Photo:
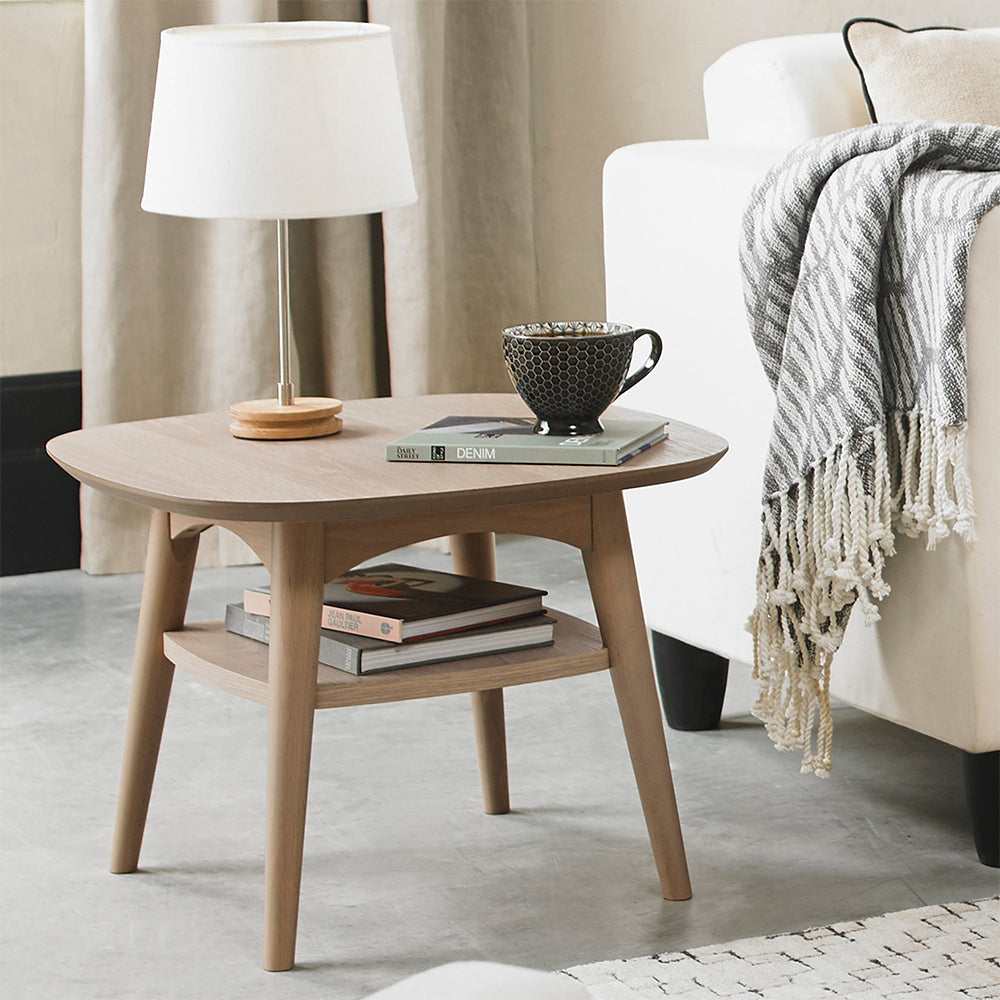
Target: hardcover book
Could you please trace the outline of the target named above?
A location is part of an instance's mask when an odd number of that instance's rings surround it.
[[[602,417],[605,430],[600,434],[567,437],[533,434],[534,419],[529,417],[447,416],[386,446],[386,459],[393,461],[592,465],[619,465],[668,437],[668,422],[664,417],[650,414],[638,414],[628,417]]]
[[[540,613],[510,622],[452,633],[403,644],[325,629],[320,633],[319,662],[354,675],[368,674],[401,668],[549,645],[553,643],[555,620]],[[226,630],[264,643],[269,642],[270,618],[249,613],[239,603],[227,604],[225,623]]]
[[[472,628],[540,613],[545,590],[392,563],[353,569],[325,586],[321,624],[322,628],[400,643],[435,634]],[[267,588],[244,590],[244,608],[248,613],[266,616],[270,615],[270,596]]]

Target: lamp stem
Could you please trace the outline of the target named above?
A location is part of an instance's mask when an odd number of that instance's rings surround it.
[[[283,406],[290,405],[294,402],[294,386],[291,380],[291,317],[289,283],[289,250],[288,221],[280,218],[277,222],[278,244],[278,282],[279,316],[279,380],[277,388],[278,403]]]

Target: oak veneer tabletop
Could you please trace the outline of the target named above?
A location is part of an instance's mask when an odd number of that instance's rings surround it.
[[[163,418],[89,428],[56,437],[46,446],[51,458],[84,484],[143,506],[198,517],[247,521],[330,521],[406,514],[432,507],[439,511],[615,491],[692,477],[710,469],[728,449],[727,441],[703,429],[670,419],[670,438],[618,467],[592,466],[391,462],[385,460],[385,445],[447,415],[531,416],[517,394],[452,394],[355,400],[343,403],[344,429],[336,436],[297,441],[238,440],[229,433],[230,416],[222,412]],[[607,415],[628,416],[629,410],[612,406]]]

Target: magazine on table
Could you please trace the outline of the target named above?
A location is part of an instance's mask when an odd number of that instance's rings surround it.
[[[668,422],[664,417],[651,414],[636,413],[630,417],[602,417],[603,433],[576,436],[543,435],[533,433],[534,417],[447,416],[386,446],[386,459],[391,461],[583,465],[619,465],[669,437]]]

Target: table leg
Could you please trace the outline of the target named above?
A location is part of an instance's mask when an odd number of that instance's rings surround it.
[[[127,873],[136,871],[175,666],[163,656],[163,631],[183,626],[199,538],[196,534],[172,540],[170,536],[170,518],[167,512],[153,511],[151,517],[138,625],[110,868],[113,873]]]
[[[492,815],[510,812],[503,688],[470,693],[475,732],[484,811]],[[493,532],[452,535],[450,539],[454,570],[460,574],[492,579],[496,578],[495,552]]]
[[[593,547],[584,559],[598,621],[610,661],[610,671],[663,894],[666,899],[690,899],[691,889],[649,648],[634,565],[623,498],[620,492],[593,496]]]
[[[268,752],[266,796],[265,914],[264,968],[269,971],[285,971],[294,964],[313,724],[315,708],[324,564],[323,528],[321,524],[276,524],[272,525],[271,626],[268,665]]]

